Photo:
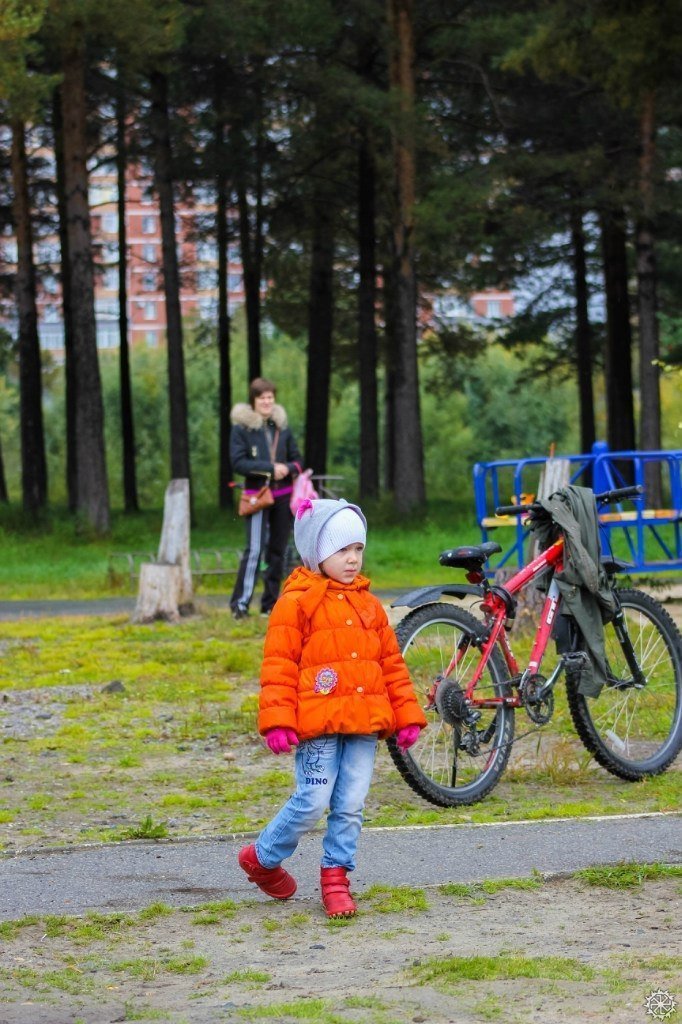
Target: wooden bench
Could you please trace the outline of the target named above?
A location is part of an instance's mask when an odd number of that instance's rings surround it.
[[[236,575],[242,553],[241,549],[236,548],[192,549],[190,555],[192,577],[198,579],[211,576]],[[147,551],[130,551],[126,552],[111,552],[108,557],[108,572],[111,579],[119,575],[128,575],[131,586],[135,586],[140,574],[140,566],[144,563],[157,563],[157,554]]]

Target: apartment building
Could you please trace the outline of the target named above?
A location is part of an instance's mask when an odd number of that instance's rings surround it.
[[[165,343],[166,319],[163,287],[160,214],[149,176],[139,167],[130,167],[126,180],[127,288],[128,339],[130,344],[157,347]],[[181,284],[180,299],[182,316],[187,322],[215,321],[217,317],[217,248],[214,240],[214,206],[211,195],[197,188],[190,199],[176,203],[176,235]],[[118,223],[116,175],[113,168],[102,164],[91,171],[89,192],[95,273],[95,307],[98,349],[118,348],[119,343],[118,268]],[[59,271],[60,254],[57,236],[36,239],[34,257],[40,271],[37,300],[41,349],[50,351],[58,361],[64,355],[64,332]],[[242,271],[238,248],[232,244],[228,251],[228,299],[231,312],[244,303]],[[10,272],[17,259],[16,241],[9,235],[0,238],[0,258]],[[11,297],[0,302],[0,320],[13,334],[16,330],[16,317]]]
[[[159,210],[149,174],[140,166],[130,166],[126,179],[127,289],[128,341],[133,346],[159,347],[165,343],[166,316],[162,274],[161,226]],[[190,197],[176,203],[176,237],[181,284],[180,297],[182,319],[190,323],[217,321],[217,249],[214,239],[214,200],[210,191],[197,186]],[[89,192],[95,273],[95,307],[98,349],[119,347],[117,182],[114,166],[101,164],[91,171]],[[57,236],[37,238],[33,251],[40,274],[37,299],[40,345],[58,361],[64,357],[64,331],[59,270],[60,254]],[[492,321],[514,315],[514,298],[511,292],[489,289],[470,296],[466,301],[450,290],[424,299],[419,318],[422,329],[432,325],[433,319],[450,325],[458,321]],[[244,303],[242,269],[238,245],[234,241],[228,248],[228,302],[232,313]],[[0,237],[0,260],[10,272],[17,259],[16,242],[10,233]],[[0,298],[0,324],[16,334],[16,316],[12,296]]]

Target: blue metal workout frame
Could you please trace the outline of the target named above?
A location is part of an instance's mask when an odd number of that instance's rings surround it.
[[[604,552],[612,551],[612,540],[619,536],[624,539],[633,573],[682,571],[682,450],[638,451],[611,452],[605,442],[596,442],[590,454],[556,455],[570,463],[570,483],[591,485],[597,493],[633,483],[644,486],[646,465],[660,463],[667,508],[653,509],[646,507],[646,494],[632,502],[612,506],[600,516]],[[539,473],[549,457],[531,457],[523,459],[476,463],[473,470],[476,515],[483,541],[494,539],[505,548],[499,560],[490,566],[491,574],[504,566],[519,567],[525,563],[524,546],[529,533],[519,517],[495,517],[494,508],[515,501],[522,502],[521,495],[537,493]],[[513,529],[514,542],[506,549],[498,533],[499,529]]]

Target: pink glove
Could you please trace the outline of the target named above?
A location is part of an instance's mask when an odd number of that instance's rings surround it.
[[[408,725],[398,730],[396,734],[396,741],[399,748],[404,751],[413,745],[417,740],[421,731],[419,725]]]
[[[267,731],[265,738],[267,744],[272,752],[277,755],[284,752],[290,753],[293,747],[298,746],[299,741],[296,733],[293,729],[282,727],[276,727]]]

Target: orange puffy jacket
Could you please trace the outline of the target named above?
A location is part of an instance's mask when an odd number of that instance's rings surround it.
[[[261,735],[276,727],[294,728],[301,740],[327,734],[378,734],[383,738],[408,725],[426,726],[426,719],[417,702],[407,668],[381,603],[369,591],[369,580],[359,574],[351,585],[342,584],[304,568],[298,568],[291,574],[271,614],[265,642],[258,725]]]

